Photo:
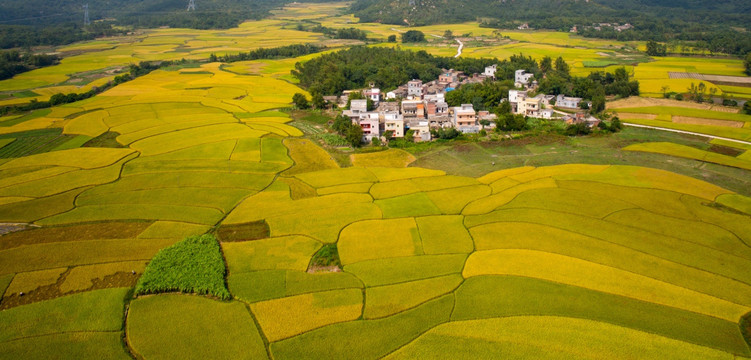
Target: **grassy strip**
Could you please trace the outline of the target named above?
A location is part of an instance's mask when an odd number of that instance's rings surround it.
[[[205,359],[267,359],[265,347],[251,316],[244,305],[239,302],[220,302],[195,296],[169,294],[136,299],[130,304],[126,331],[129,343],[139,356],[149,359],[182,358],[186,357]]]
[[[456,306],[451,320],[463,320],[522,315],[544,315],[574,317],[600,321],[661,335],[675,339],[713,348],[748,357],[751,353],[740,332],[737,323],[670,307],[572,286],[531,278],[508,276],[481,276],[466,280],[456,293]]]
[[[654,143],[645,143],[629,145],[622,150],[648,152],[693,159],[706,162],[735,167],[748,170],[751,170],[751,161],[747,161],[730,156],[698,149],[683,145],[661,142]]]
[[[444,296],[413,309],[387,318],[375,320],[361,320],[332,325],[317,329],[292,338],[270,344],[272,354],[275,359],[299,359],[303,358],[316,359],[374,359],[379,358],[397,349],[427,330],[448,320],[453,303],[453,296]]]
[[[231,297],[225,285],[224,276],[226,271],[219,244],[213,236],[208,234],[199,236],[192,236],[165,249],[159,251],[154,257],[137,283],[135,290],[136,295],[178,291],[188,293],[208,294],[226,300]]]
[[[254,240],[261,239],[269,237],[270,231],[268,224],[263,220],[240,224],[222,225],[218,228],[217,233],[218,240],[222,242],[232,242]]]

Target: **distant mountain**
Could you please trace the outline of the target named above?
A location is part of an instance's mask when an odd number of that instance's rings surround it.
[[[90,21],[94,22],[98,20],[108,19],[119,25],[132,25],[142,27],[170,26],[205,29],[210,28],[226,28],[235,26],[240,22],[247,19],[259,19],[268,15],[270,10],[282,6],[295,0],[195,0],[196,11],[187,11],[189,0],[17,0],[2,0],[0,4],[0,25],[26,25],[42,27],[66,23],[84,24],[84,4],[88,4]],[[318,2],[318,0],[302,0],[302,2]]]
[[[699,0],[356,0],[350,8],[362,21],[396,24],[422,25],[482,20],[508,25],[526,23],[532,28],[567,29],[574,25],[588,25],[601,22],[635,23],[649,21],[666,20],[672,22],[726,25],[751,28],[751,0],[717,0],[713,1]]]

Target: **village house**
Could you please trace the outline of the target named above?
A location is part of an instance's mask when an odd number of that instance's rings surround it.
[[[451,108],[451,115],[452,123],[455,128],[463,133],[475,133],[479,132],[479,128],[477,125],[476,113],[472,104],[463,104],[460,106]]]
[[[578,109],[582,100],[582,98],[572,97],[567,97],[562,94],[559,94],[556,99],[556,101],[555,105],[558,107],[574,109]]]
[[[381,98],[381,92],[379,88],[374,87],[374,84],[371,84],[371,87],[363,92],[364,96],[368,99],[372,100],[375,105],[376,103],[376,105],[380,102]]]
[[[456,71],[453,69],[448,69],[450,70],[443,69],[441,74],[439,75],[438,82],[441,83],[448,85],[454,83],[458,82],[461,74],[461,72]]]
[[[497,70],[497,64],[495,64],[484,68],[486,69],[485,70],[483,74],[484,75],[487,77],[489,77],[495,79],[495,74]]]
[[[350,110],[363,113],[368,111],[367,110],[367,100],[365,99],[355,99],[350,101]]]
[[[383,112],[384,118],[384,134],[388,131],[392,131],[392,137],[399,138],[404,137],[404,120],[401,114],[397,112]]]
[[[412,80],[410,80],[407,85],[408,85],[408,91],[407,95],[413,97],[417,99],[422,99],[423,95],[424,95],[423,88],[423,84],[422,80],[416,79]]]
[[[520,88],[525,87],[529,87],[531,84],[530,80],[533,78],[534,74],[530,73],[526,73],[526,71],[524,70],[516,70],[515,73],[515,87]]]
[[[357,119],[353,120],[353,124],[359,125],[363,129],[363,134],[362,139],[367,142],[371,142],[374,137],[380,137],[380,125],[379,114],[376,112],[368,112],[364,113],[361,113]]]
[[[402,103],[402,113],[405,118],[411,117],[424,118],[425,116],[425,106],[422,100],[403,100]]]
[[[413,130],[413,138],[415,142],[429,141],[433,138],[431,136],[429,123],[426,121],[419,121],[416,125],[410,126],[409,130]]]

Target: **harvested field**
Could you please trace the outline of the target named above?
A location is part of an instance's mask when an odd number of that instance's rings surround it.
[[[681,116],[673,116],[671,121],[675,123],[688,124],[699,125],[718,126],[738,128],[742,128],[747,123],[743,122],[724,120],[719,120],[702,118]],[[621,115],[619,113],[619,118]],[[643,117],[649,119],[648,117]]]

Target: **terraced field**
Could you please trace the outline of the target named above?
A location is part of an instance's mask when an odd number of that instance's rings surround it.
[[[261,71],[241,62],[223,69],[217,62],[190,69],[159,70],[86,100],[21,117],[0,119],[0,152],[9,150],[0,160],[0,223],[23,223],[29,229],[0,236],[0,358],[142,358],[351,359],[480,358],[751,359],[744,331],[751,307],[751,198],[694,178],[647,167],[616,165],[521,166],[469,176],[414,166],[416,156],[401,150],[353,154],[350,167],[342,168],[314,139],[305,138],[282,109],[300,88],[279,78],[294,65],[294,60],[269,60]],[[166,44],[188,37],[197,56],[213,46],[231,50],[227,40],[177,29],[163,29],[144,38],[129,55],[162,56],[172,50]],[[213,287],[223,298],[176,292],[135,296],[133,290],[170,282],[185,290],[180,273],[199,278],[210,269]],[[742,167],[748,152],[729,159],[698,150],[653,143],[626,149],[665,153]],[[207,243],[215,266],[208,270],[190,257],[201,252],[184,249]],[[36,148],[27,147],[30,137],[64,137],[62,143]],[[227,33],[256,33],[277,19],[247,25]],[[277,16],[304,18],[319,16],[299,7]],[[120,45],[99,41],[75,46],[102,49]],[[207,233],[218,236],[188,243],[183,238]],[[331,5],[323,5],[328,19],[342,19]],[[725,121],[747,121],[736,114],[725,114]],[[215,277],[226,264],[225,285]],[[548,44],[567,41],[551,35]],[[622,112],[644,114],[635,106]],[[669,108],[671,117],[686,115]],[[91,139],[98,147],[80,146]]]

